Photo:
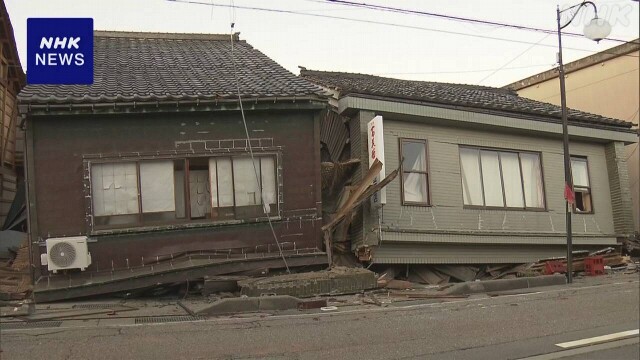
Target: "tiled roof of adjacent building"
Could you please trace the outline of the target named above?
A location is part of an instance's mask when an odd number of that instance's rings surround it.
[[[94,83],[90,85],[27,85],[19,95],[22,104],[93,103],[229,99],[237,98],[238,92],[231,53],[230,35],[112,32],[94,31]],[[293,74],[244,41],[239,40],[237,33],[234,37],[234,55],[241,96],[248,98],[301,97],[323,94],[321,88]]]
[[[507,89],[482,86],[396,79],[363,74],[309,70],[301,68],[301,77],[331,90],[338,90],[341,96],[356,94],[376,96],[401,100],[411,100],[439,104],[459,106],[560,119],[562,107],[521,97],[514,91]],[[569,121],[592,125],[597,125],[620,128],[631,128],[632,123],[575,110],[568,109]]]

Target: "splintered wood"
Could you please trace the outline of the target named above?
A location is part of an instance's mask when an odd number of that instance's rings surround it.
[[[362,180],[354,186],[344,188],[340,194],[337,204],[337,209],[335,214],[329,215],[330,221],[322,227],[326,250],[328,254],[330,262],[333,262],[333,250],[335,249],[341,252],[350,252],[350,246],[346,243],[348,230],[350,224],[353,220],[356,214],[355,210],[364,202],[389,183],[397,176],[399,170],[395,170],[377,184],[372,185],[374,178],[378,175],[382,168],[382,163],[377,159],[369,169]]]

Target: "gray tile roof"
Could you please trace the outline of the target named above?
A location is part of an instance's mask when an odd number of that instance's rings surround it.
[[[460,106],[529,115],[540,116],[557,120],[561,118],[561,107],[551,104],[528,99],[520,96],[514,91],[508,89],[471,85],[405,80],[395,79],[363,74],[317,71],[301,68],[301,77],[326,88],[340,91],[340,96],[351,94],[369,95],[389,98],[422,101],[431,103]],[[586,125],[593,125],[619,128],[631,128],[633,123],[575,110],[569,108],[568,115],[570,121]]]
[[[95,31],[94,36],[94,83],[90,85],[27,85],[19,95],[21,103],[35,104],[68,103],[88,103],[220,99],[232,99],[238,97],[231,55],[230,35],[141,33]],[[244,41],[238,39],[235,35],[234,51],[241,95],[246,98],[296,97],[313,96],[323,93],[321,88],[293,74]]]

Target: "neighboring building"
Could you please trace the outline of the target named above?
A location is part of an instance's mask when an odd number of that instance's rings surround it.
[[[640,104],[640,38],[632,41],[593,55],[580,59],[565,65],[567,107],[608,117],[626,120],[632,122],[638,128],[640,116],[639,112]],[[515,82],[504,87],[517,91],[520,96],[559,105],[560,101],[559,83],[557,70],[553,69]],[[640,233],[640,151],[638,143],[626,147],[625,152],[629,169],[631,193],[633,204],[633,215],[635,223],[635,231]]]
[[[18,98],[26,130],[28,202],[36,297],[47,300],[148,286],[160,282],[190,279],[194,271],[179,278],[159,277],[133,284],[128,278],[142,279],[171,269],[209,266],[214,259],[237,260],[238,266],[225,268],[226,273],[269,267],[265,260],[284,268],[282,257],[288,257],[288,266],[327,263],[326,255],[322,254],[319,118],[327,103],[320,88],[294,75],[234,35],[234,54],[229,35],[96,32],[94,40],[94,84],[89,86],[26,86]],[[50,238],[87,237],[92,263],[83,273],[75,269],[52,275],[40,260]],[[255,162],[251,160],[237,94],[241,94]],[[188,258],[178,266],[176,260]]]
[[[13,30],[4,2],[1,2],[0,9],[0,112],[0,229],[2,229],[5,222],[16,193],[18,183],[22,181],[23,145],[22,140],[23,132],[19,129],[17,95],[25,83],[25,76],[17,53]]]
[[[376,116],[383,116],[384,152],[383,161],[388,172],[404,164],[400,176],[386,187],[386,204],[378,211],[366,204],[351,226],[352,249],[360,255],[372,249],[372,262],[379,264],[462,264],[517,263],[566,254],[564,183],[562,133],[559,107],[521,97],[509,90],[477,86],[400,80],[368,75],[307,70],[303,68],[300,76],[333,92],[338,113],[349,118],[351,158],[368,159],[367,124]],[[570,109],[569,114],[573,170],[577,204],[572,217],[575,249],[598,249],[617,244],[617,238],[632,233],[631,203],[628,197],[629,185],[623,147],[638,140],[631,123]],[[360,179],[364,171],[361,166],[355,176]]]

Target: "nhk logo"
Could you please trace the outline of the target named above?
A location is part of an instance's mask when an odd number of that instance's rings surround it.
[[[84,65],[84,53],[69,53],[47,52],[42,52],[40,53],[36,53],[36,65],[46,65],[50,66],[65,65],[71,65],[73,60],[74,65],[80,66]],[[80,50],[79,44],[81,37],[69,38],[64,37],[62,38],[55,37],[55,41],[53,37],[46,38],[42,37],[40,45],[40,49],[66,49],[76,49]]]
[[[87,18],[29,18],[27,22],[27,83],[32,84],[67,85],[76,84],[93,84],[93,19]]]

